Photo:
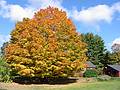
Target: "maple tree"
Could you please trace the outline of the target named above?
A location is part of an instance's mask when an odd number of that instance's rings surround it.
[[[84,68],[84,64],[87,59],[86,54],[85,54],[87,50],[86,48],[86,44],[81,41],[81,37],[76,31],[76,29],[72,22],[69,18],[67,18],[66,12],[62,11],[57,8],[49,7],[48,8],[39,10],[34,16],[32,19],[27,18],[23,19],[23,21],[17,23],[15,28],[11,33],[11,38],[8,44],[6,45],[4,54],[7,61],[11,67],[13,71],[20,75],[20,76],[37,77],[43,77],[41,78],[48,77],[66,77],[71,76],[75,72],[80,70]]]

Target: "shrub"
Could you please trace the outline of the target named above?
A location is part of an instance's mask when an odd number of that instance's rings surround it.
[[[98,76],[97,79],[99,81],[107,81],[111,79],[111,77],[107,75],[100,75],[102,76]]]
[[[10,82],[11,80],[10,69],[7,64],[4,58],[0,56],[0,82]]]
[[[96,71],[98,75],[103,75],[103,68],[97,68],[97,71]]]
[[[84,74],[82,75],[85,77],[97,77],[97,72],[94,70],[86,70]]]

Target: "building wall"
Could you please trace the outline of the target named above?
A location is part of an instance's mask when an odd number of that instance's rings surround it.
[[[120,77],[120,71],[119,71],[117,76]]]
[[[120,77],[120,72],[110,67],[108,67],[106,73],[107,74],[114,77]]]

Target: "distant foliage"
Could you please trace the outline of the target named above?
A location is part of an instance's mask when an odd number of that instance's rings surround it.
[[[89,69],[91,70],[86,70],[83,76],[86,77],[97,77],[97,72],[95,70]]]
[[[111,53],[110,58],[111,61],[109,62],[112,64],[120,64],[120,50],[119,52],[115,52]]]
[[[113,44],[111,48],[112,48],[112,52],[107,52],[105,56],[105,60],[104,63],[108,62],[106,63],[111,64],[120,64],[120,44]]]
[[[48,77],[66,77],[70,76],[76,72],[84,68],[84,64],[87,59],[86,54],[85,54],[87,50],[86,48],[86,44],[81,41],[81,37],[76,31],[76,29],[71,20],[69,19],[64,11],[60,11],[56,8],[49,7],[46,9],[42,9],[36,13],[32,19],[25,18],[22,22],[17,22],[15,28],[11,33],[11,38],[4,50],[5,52],[5,57],[10,66],[14,72],[15,72],[21,76],[32,77],[43,77],[41,78]]]
[[[111,76],[105,75],[100,75],[102,76],[98,76],[97,79],[99,81],[106,81],[111,80]]]
[[[1,56],[0,57],[0,82],[11,82],[11,78],[10,69],[4,58]]]
[[[105,66],[115,64],[120,64],[120,52],[108,52],[108,50],[105,54],[103,63],[104,65]]]
[[[112,47],[112,51],[115,52],[120,52],[120,44],[113,44]]]

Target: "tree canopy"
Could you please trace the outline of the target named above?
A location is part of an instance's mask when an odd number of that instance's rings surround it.
[[[85,54],[87,50],[86,48],[86,44],[85,43],[81,41],[81,37],[76,31],[76,29],[72,21],[68,18],[67,17],[66,12],[62,11],[57,8],[47,7],[49,8],[39,10],[34,16],[32,19],[25,18],[23,21],[17,23],[14,29],[11,33],[11,38],[9,42],[6,46],[4,50],[4,54],[7,61],[15,73],[21,76],[34,77],[43,77],[41,78],[48,77],[66,77],[70,76],[75,72],[80,70],[84,68],[84,64],[87,59],[86,54]]]
[[[82,38],[83,42],[87,43],[88,47],[87,45],[88,52],[87,50],[88,61],[89,60],[95,64],[99,67],[100,67],[104,64],[102,64],[104,60],[104,56],[105,48],[103,39],[99,36],[97,35],[92,34],[94,33],[85,33],[87,34],[82,34]]]

